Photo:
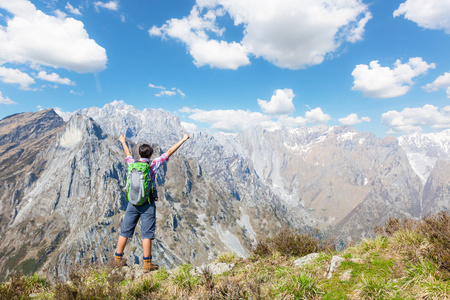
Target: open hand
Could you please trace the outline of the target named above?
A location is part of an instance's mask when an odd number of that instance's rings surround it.
[[[124,134],[123,134],[119,137],[119,141],[123,143],[124,143],[126,138]]]

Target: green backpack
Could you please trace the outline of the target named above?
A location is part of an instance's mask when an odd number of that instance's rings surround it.
[[[131,203],[138,206],[143,205],[151,195],[153,191],[153,183],[151,179],[150,172],[149,164],[142,162],[136,162],[129,165],[128,168],[127,177],[125,185],[126,199]]]

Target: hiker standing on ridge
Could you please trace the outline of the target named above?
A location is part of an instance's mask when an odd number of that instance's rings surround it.
[[[115,261],[117,266],[123,266],[123,251],[128,239],[132,237],[139,218],[141,218],[141,223],[143,254],[143,272],[146,273],[158,269],[158,265],[152,263],[151,246],[156,226],[156,212],[155,199],[157,201],[155,179],[157,170],[183,143],[189,139],[189,134],[184,134],[183,138],[169,149],[168,151],[152,161],[149,161],[154,149],[148,144],[144,144],[140,145],[139,150],[140,160],[136,163],[125,141],[125,135],[121,135],[119,138],[125,152],[128,166],[128,173],[126,185],[128,204],[118,240],[115,256]]]

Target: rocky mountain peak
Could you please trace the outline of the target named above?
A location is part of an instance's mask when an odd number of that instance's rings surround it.
[[[181,125],[179,119],[175,116],[166,111],[155,109],[149,109],[139,110],[130,105],[125,104],[123,101],[115,101],[107,104],[101,108],[92,107],[75,112],[92,118],[103,130],[106,134],[118,137],[122,134],[126,134],[126,137],[136,143],[143,142],[160,144],[162,148],[168,148],[180,138],[185,130]]]
[[[0,146],[9,143],[39,138],[46,134],[50,130],[62,126],[64,123],[63,119],[52,109],[48,109],[44,110],[41,110],[37,112],[21,113],[6,117],[0,121]]]
[[[72,148],[79,143],[83,141],[87,141],[93,138],[98,139],[102,139],[107,138],[100,126],[91,118],[81,114],[74,114],[68,121],[65,129],[58,139],[59,146],[66,148]]]

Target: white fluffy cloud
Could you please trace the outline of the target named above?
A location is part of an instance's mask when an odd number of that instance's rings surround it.
[[[13,16],[7,20],[6,26],[0,28],[0,65],[8,62],[33,64],[49,66],[56,68],[60,67],[79,72],[93,72],[100,71],[106,68],[106,51],[93,40],[89,38],[83,23],[72,18],[67,18],[63,15],[57,16],[50,16],[37,9],[32,3],[26,0],[0,0],[0,9],[3,9]]]
[[[173,38],[181,41],[186,45],[197,66],[209,65],[213,67],[233,69],[250,64],[249,55],[261,57],[279,67],[293,69],[303,68],[321,63],[327,55],[336,51],[343,42],[355,42],[362,39],[365,25],[371,16],[367,6],[360,0],[337,0],[333,1],[321,0],[314,1],[306,0],[266,0],[252,1],[230,0],[197,0],[197,4],[192,9],[190,15],[181,19],[173,18],[160,27],[153,26],[149,31],[149,35]],[[234,21],[234,26],[244,26],[243,39],[239,41],[226,42],[223,37],[225,30],[218,25],[218,21],[226,12]]]
[[[267,114],[288,114],[294,111],[295,109],[293,102],[293,98],[296,97],[291,89],[277,89],[274,93],[269,102],[264,100],[258,99],[257,101],[263,112]]]
[[[423,126],[429,126],[434,129],[443,129],[450,128],[450,106],[446,106],[440,110],[435,106],[427,104],[425,106],[417,108],[406,108],[400,112],[393,110],[382,114],[382,123],[390,128],[387,133],[400,133],[423,132]]]
[[[58,74],[54,73],[52,73],[48,74],[48,73],[44,71],[40,71],[37,75],[36,78],[37,78],[51,82],[68,85],[75,85],[74,81],[73,83],[69,78],[61,78]]]
[[[368,117],[363,117],[360,119],[357,114],[353,113],[351,114],[344,118],[339,118],[338,121],[343,125],[354,125],[359,124],[363,122],[369,122],[372,120]]]
[[[197,109],[190,111],[189,118],[196,121],[206,123],[211,125],[210,129],[227,132],[240,132],[254,126],[259,125],[265,128],[273,128],[274,122],[270,120],[271,117],[260,113],[241,110],[216,110],[208,111]]]
[[[427,72],[431,68],[436,68],[434,63],[429,64],[419,57],[410,58],[408,62],[403,65],[399,59],[394,64],[394,68],[382,67],[377,60],[370,62],[370,66],[362,64],[356,66],[352,73],[354,80],[354,84],[352,90],[362,91],[365,96],[373,98],[389,98],[401,96],[407,93],[414,83],[412,79]]]
[[[215,67],[227,69],[236,69],[241,66],[249,64],[249,60],[247,56],[247,51],[241,44],[234,42],[228,43],[224,41],[209,40],[207,32],[212,32],[219,36],[223,34],[224,29],[219,29],[216,24],[216,17],[223,15],[223,10],[215,11],[211,10],[202,15],[198,6],[194,6],[189,16],[182,19],[172,19],[168,21],[160,28],[154,26],[149,30],[149,34],[153,36],[171,37],[179,40],[186,44],[197,66],[209,65]]]
[[[213,110],[209,111],[198,109],[182,108],[180,112],[188,114],[189,118],[195,121],[209,124],[211,129],[229,133],[238,133],[255,126],[260,126],[268,130],[274,130],[282,127],[297,127],[308,123],[315,124],[323,124],[328,122],[331,118],[329,115],[324,113],[319,107],[306,112],[304,117],[293,117],[286,114],[294,110],[292,99],[295,96],[291,89],[278,90],[275,91],[270,102],[265,101],[261,106],[261,100],[257,100],[263,110],[266,109],[265,113],[240,110]],[[290,102],[285,100],[290,98]]]
[[[447,98],[450,98],[450,72],[447,72],[440,76],[432,83],[430,83],[423,87],[429,92],[436,91],[442,89],[446,89]]]
[[[110,10],[117,11],[119,7],[118,5],[118,1],[113,1],[105,2],[98,1],[94,2],[94,6],[97,8],[95,9],[102,8]]]
[[[327,123],[331,119],[330,115],[324,113],[320,107],[313,109],[305,113],[305,117],[307,122],[309,123],[316,124],[323,124]]]
[[[229,133],[238,133],[255,126],[260,126],[268,130],[273,130],[278,129],[281,127],[297,127],[308,123],[317,124],[324,124],[330,120],[330,116],[322,112],[321,108],[317,108],[310,111],[306,112],[305,117],[290,117],[285,115],[275,118],[273,116],[251,111],[237,110],[214,110],[208,111],[197,109],[189,109],[185,108],[179,112],[189,113],[189,118],[195,121],[209,124],[211,129]]]
[[[74,8],[68,1],[65,7],[69,12],[75,15],[81,16],[82,15],[79,9],[78,8]]]
[[[442,29],[448,34],[450,34],[450,1],[446,0],[408,0],[401,4],[397,10],[393,12],[394,17],[403,16],[407,19],[417,23],[421,27],[428,29]]]
[[[4,104],[8,105],[12,104],[16,104],[17,103],[13,101],[9,98],[5,96],[4,97],[1,91],[0,92],[0,104]]]
[[[0,68],[0,80],[5,83],[14,84],[19,84],[21,89],[28,90],[30,89],[30,85],[35,83],[35,80],[30,76],[26,73],[20,71],[20,70],[16,69],[1,67]]]
[[[180,122],[180,123],[186,130],[188,132],[193,133],[191,132],[196,132],[198,128],[197,127],[195,124],[191,123],[184,122]]]

